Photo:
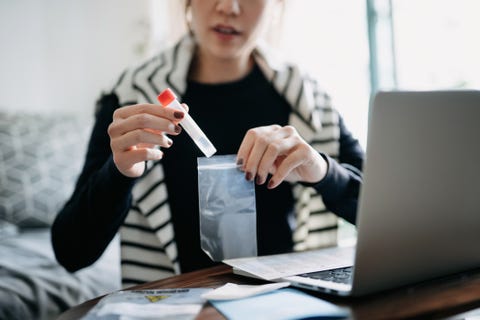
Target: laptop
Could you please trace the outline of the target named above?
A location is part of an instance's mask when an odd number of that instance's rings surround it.
[[[288,281],[294,286],[344,296],[360,296],[466,271],[480,268],[480,91],[434,91],[424,92],[390,91],[377,93],[370,108],[364,179],[360,195],[357,219],[357,237],[356,248],[334,248],[281,255],[284,266],[293,263],[309,264],[307,255],[311,255],[322,271],[308,272],[271,279],[275,281]],[[249,274],[238,263],[225,262],[234,266],[234,273]],[[338,261],[331,258],[338,256]],[[276,255],[264,257],[269,259]]]

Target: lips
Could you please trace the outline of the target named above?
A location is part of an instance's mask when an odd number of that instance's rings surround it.
[[[217,25],[212,28],[214,31],[224,35],[240,35],[241,33],[240,31],[231,26],[223,25]]]

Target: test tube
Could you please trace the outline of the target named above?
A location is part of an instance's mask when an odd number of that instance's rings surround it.
[[[173,91],[168,88],[159,94],[157,98],[163,107],[171,107],[184,112],[185,116],[179,123],[185,130],[199,148],[205,155],[206,157],[210,157],[216,153],[216,149],[200,128],[192,118],[179,103]]]

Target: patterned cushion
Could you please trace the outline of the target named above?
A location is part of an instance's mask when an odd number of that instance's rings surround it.
[[[22,228],[50,226],[56,214],[68,198],[73,190],[74,184],[83,164],[88,137],[91,127],[91,119],[70,114],[36,114],[0,112],[0,220],[5,220]]]

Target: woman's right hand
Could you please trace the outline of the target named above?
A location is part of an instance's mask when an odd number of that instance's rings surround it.
[[[138,177],[142,175],[145,169],[144,161],[151,160],[160,160],[163,156],[163,152],[157,147],[168,148],[174,143],[166,134],[171,135],[178,135],[182,130],[178,123],[184,118],[184,112],[168,107],[163,107],[153,104],[139,104],[122,107],[116,110],[113,115],[113,120],[108,129],[108,133],[110,137],[110,145],[112,150],[114,163],[120,172],[127,177]]]

